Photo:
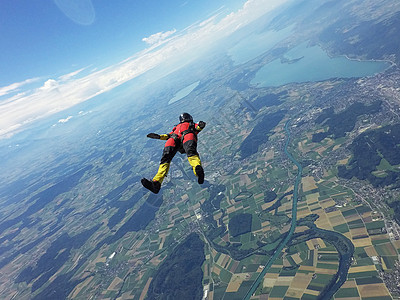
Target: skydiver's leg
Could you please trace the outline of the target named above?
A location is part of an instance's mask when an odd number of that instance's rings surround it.
[[[143,186],[148,189],[154,193],[158,193],[161,187],[163,181],[168,172],[171,160],[175,156],[177,149],[174,139],[171,138],[166,141],[165,145],[158,170],[152,181],[145,178],[141,180]]]
[[[153,181],[157,181],[161,183],[162,183],[169,170],[170,164],[177,151],[176,143],[174,139],[170,138],[166,141],[165,145],[161,159],[159,168],[157,174],[154,176]]]
[[[192,166],[194,174],[198,177],[198,183],[200,184],[204,183],[204,172],[199,155],[197,151],[197,143],[195,135],[193,133],[189,133],[185,135],[183,143],[183,147],[187,155],[189,163]]]

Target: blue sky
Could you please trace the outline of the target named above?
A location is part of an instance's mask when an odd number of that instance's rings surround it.
[[[71,107],[112,89],[152,69],[166,64],[180,66],[182,61],[189,62],[194,60],[208,47],[254,20],[264,15],[287,0],[159,0],[53,0],[43,1],[21,0],[2,0],[0,4],[0,52],[0,138],[6,138],[37,120]]]
[[[0,2],[0,34],[2,41],[0,48],[1,55],[0,62],[0,87],[19,81],[38,76],[46,76],[63,72],[67,73],[77,67],[82,67],[93,64],[104,66],[125,58],[142,49],[147,45],[141,39],[156,33],[175,29],[181,30],[198,20],[202,20],[223,6],[225,11],[237,9],[241,1],[207,0],[197,1],[173,0],[166,1],[162,0],[114,0],[110,1],[68,0],[43,1],[21,0],[5,0]],[[68,11],[68,2],[73,4]]]

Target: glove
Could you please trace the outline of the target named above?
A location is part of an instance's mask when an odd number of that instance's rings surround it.
[[[160,139],[160,135],[155,133],[151,133],[147,134],[148,139],[149,138],[156,139]]]
[[[160,137],[161,140],[165,140],[169,139],[170,135],[171,134],[161,134]]]
[[[206,125],[206,123],[202,121],[199,121],[198,125],[202,130]]]

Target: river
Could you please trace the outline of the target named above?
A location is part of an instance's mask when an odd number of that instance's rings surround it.
[[[318,228],[313,222],[312,225],[306,225],[316,233],[315,237],[318,237],[331,242],[339,253],[339,262],[338,271],[330,282],[325,287],[317,299],[331,299],[343,284],[346,281],[348,272],[354,252],[354,246],[350,240],[338,232],[330,231]],[[297,218],[298,187],[301,181],[302,173],[303,169],[299,162],[289,153],[288,148],[291,135],[289,130],[290,120],[288,120],[285,125],[285,130],[287,137],[285,144],[284,151],[290,160],[297,166],[298,170],[294,186],[292,209],[292,213],[291,226],[284,240],[279,244],[274,253],[254,282],[244,298],[244,300],[249,300],[278,256],[291,239],[296,228]]]
[[[302,167],[287,150],[289,144],[290,138],[290,133],[289,129],[290,120],[288,120],[285,125],[285,130],[287,137],[285,144],[284,151],[291,161],[297,166],[298,170],[294,186],[293,198],[292,209],[292,213],[291,226],[285,238],[279,245],[276,249],[273,255],[269,260],[249,290],[244,298],[245,300],[249,300],[252,295],[255,291],[267,272],[286,245],[290,240],[296,228],[297,216],[298,187],[301,181],[302,173]]]

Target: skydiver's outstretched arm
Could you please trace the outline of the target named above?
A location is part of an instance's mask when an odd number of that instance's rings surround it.
[[[156,139],[167,140],[170,136],[170,134],[160,134],[162,135],[155,133],[151,133],[147,134],[148,139],[149,138]]]

